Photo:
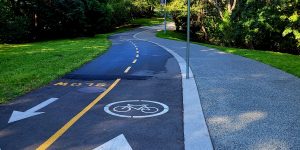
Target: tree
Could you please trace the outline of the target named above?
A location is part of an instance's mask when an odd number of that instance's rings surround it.
[[[8,43],[24,42],[30,40],[37,40],[55,38],[85,36],[92,36],[98,33],[107,32],[113,29],[115,26],[123,24],[130,19],[133,10],[133,0],[0,0],[0,10],[1,16],[0,31],[1,33],[0,38],[0,42],[10,42]],[[154,0],[147,2],[147,7],[154,6]]]
[[[158,0],[133,0],[131,1],[134,7],[133,11],[133,15],[139,17],[152,17],[154,14],[154,10],[155,6],[157,6],[159,2]]]
[[[276,0],[272,1],[268,0],[259,0],[261,1],[253,0],[191,0],[191,31],[193,39],[203,42],[211,43],[228,46],[242,47],[254,49],[269,49],[269,50],[285,52],[296,54],[296,53],[300,54],[300,31],[299,27],[300,25],[299,13],[300,4],[299,0]],[[176,26],[176,29],[185,31],[186,27],[186,1],[178,0],[172,0],[168,7],[168,9],[171,13]]]

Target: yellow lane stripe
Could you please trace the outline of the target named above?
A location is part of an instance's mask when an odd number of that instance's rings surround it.
[[[137,59],[133,59],[135,60],[131,63],[135,64],[137,61]]]
[[[114,81],[112,85],[110,85],[108,89],[102,93],[87,106],[80,112],[75,116],[67,123],[60,129],[54,134],[46,141],[35,150],[44,150],[48,148],[61,136],[75,123],[86,113],[95,105],[104,97],[119,83],[121,79],[118,79]]]
[[[124,73],[128,73],[128,72],[131,68],[131,66],[127,67],[127,68],[124,72]]]

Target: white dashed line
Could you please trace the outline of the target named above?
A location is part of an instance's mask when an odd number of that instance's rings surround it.
[[[125,71],[124,72],[124,73],[128,73],[131,68],[131,66],[127,67]]]
[[[185,78],[185,71],[186,63],[184,59],[172,50],[164,46],[154,42],[144,39],[138,38],[137,35],[142,33],[146,31],[141,31],[143,32],[136,33],[133,37],[137,39],[142,41],[146,41],[157,45],[164,49],[174,56],[176,60],[177,60],[181,71],[182,77],[183,98],[183,102],[184,112],[183,111],[184,119],[184,140],[185,150],[203,149],[204,150],[213,150],[213,147],[205,120],[198,92],[197,87],[191,68],[189,68],[190,72],[190,78],[188,79]]]
[[[137,59],[134,59],[132,63],[135,64],[137,61]]]
[[[136,51],[137,54],[139,54],[139,51]]]
[[[139,56],[139,54],[137,54],[136,57],[137,59]]]

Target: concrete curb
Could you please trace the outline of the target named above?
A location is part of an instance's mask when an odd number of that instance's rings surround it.
[[[184,121],[184,138],[185,150],[213,150],[213,147],[208,130],[203,113],[202,108],[200,101],[199,95],[196,84],[191,68],[189,68],[190,72],[190,79],[186,79],[185,69],[186,63],[184,59],[176,53],[170,49],[164,46],[149,40],[138,38],[137,35],[146,31],[144,31],[136,33],[133,37],[136,39],[152,43],[159,46],[164,49],[172,55],[174,56],[178,63],[180,67],[182,78],[183,97]]]

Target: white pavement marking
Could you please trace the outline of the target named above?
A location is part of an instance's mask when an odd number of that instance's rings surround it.
[[[139,56],[139,54],[136,54],[136,58],[140,57]]]
[[[104,111],[109,114],[120,117],[131,118],[145,118],[158,116],[166,113],[169,111],[169,107],[166,105],[162,103],[154,101],[144,100],[127,100],[125,101],[119,101],[108,104],[104,107]],[[130,112],[132,109],[140,111],[147,115],[140,115],[136,116],[131,114],[130,115],[122,114],[117,114],[119,113],[123,113]],[[164,108],[160,110],[157,108],[152,106],[148,107],[147,104],[147,103],[150,104],[161,105],[159,106]],[[141,102],[141,104],[136,105],[131,103],[135,103],[136,102]],[[116,106],[111,109],[109,109],[113,106]],[[146,109],[149,112],[145,112]],[[121,104],[122,105],[117,105],[117,104]],[[120,109],[120,111],[117,110]],[[150,111],[151,109],[152,111],[152,112]]]
[[[132,63],[135,64],[137,61],[137,59],[134,59]]]
[[[93,149],[94,150],[132,150],[132,149],[128,142],[123,134],[120,135],[114,138],[109,141],[98,147]]]
[[[182,78],[183,95],[184,119],[184,138],[185,150],[213,150],[213,147],[205,120],[196,84],[191,68],[189,68],[190,72],[190,78],[186,79],[185,69],[186,67],[186,63],[184,59],[176,53],[170,49],[166,47],[155,42],[144,39],[141,39],[137,37],[137,35],[146,31],[141,31],[143,32],[136,33],[133,37],[137,39],[155,44],[161,47],[174,56],[178,63],[180,67]]]
[[[124,73],[128,73],[131,68],[131,66],[127,67],[125,71],[124,72]]]
[[[59,99],[57,98],[51,98],[39,104],[24,112],[18,111],[16,111],[14,110],[8,122],[9,123],[10,123],[20,120],[30,117],[44,113],[45,112],[35,112],[43,108],[57,100]]]
[[[129,39],[130,40],[126,40],[129,41],[137,50],[137,46],[134,44],[136,43],[134,43]]]

